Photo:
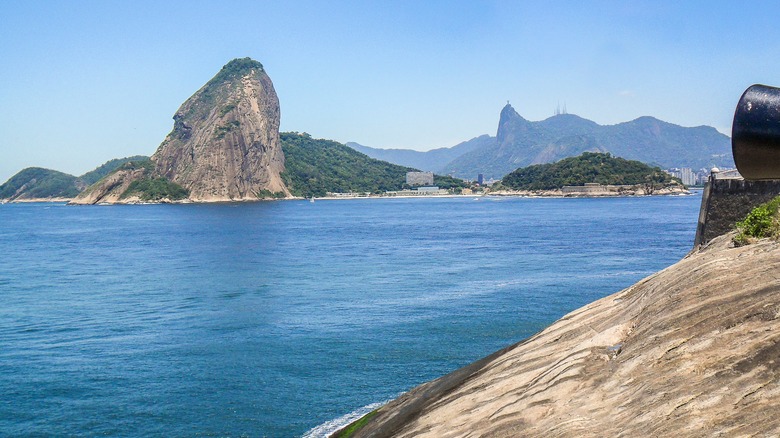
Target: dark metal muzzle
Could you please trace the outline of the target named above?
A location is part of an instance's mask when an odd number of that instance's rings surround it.
[[[738,171],[745,179],[754,180],[780,179],[780,88],[761,85],[753,85],[746,90],[740,99],[735,112],[732,130],[732,152]]]

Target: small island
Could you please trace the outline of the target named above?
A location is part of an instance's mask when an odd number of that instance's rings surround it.
[[[502,180],[491,188],[490,194],[508,196],[538,196],[583,197],[660,195],[685,194],[689,193],[682,183],[659,168],[650,166],[641,162],[613,156],[609,153],[585,152],[579,156],[566,158],[554,163],[532,165],[518,169],[505,176]]]

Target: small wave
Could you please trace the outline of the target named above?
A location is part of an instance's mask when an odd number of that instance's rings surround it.
[[[386,400],[386,401],[370,404],[340,417],[326,422],[307,431],[302,438],[326,438],[333,433],[359,419],[370,412],[388,403],[391,400]]]

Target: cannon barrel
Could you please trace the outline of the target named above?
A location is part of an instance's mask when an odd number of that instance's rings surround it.
[[[757,84],[750,87],[745,91],[739,101],[735,112],[732,129],[732,154],[738,170],[745,179],[754,180],[780,179],[780,88]]]

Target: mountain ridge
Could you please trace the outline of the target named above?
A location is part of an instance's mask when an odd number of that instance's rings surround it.
[[[664,168],[681,167],[699,168],[722,167],[733,167],[729,138],[710,126],[684,127],[649,116],[642,116],[629,121],[610,125],[603,125],[573,114],[558,114],[540,121],[529,121],[522,116],[509,103],[502,108],[495,137],[467,150],[455,151],[451,148],[438,148],[436,154],[443,155],[443,149],[450,149],[448,157],[456,156],[449,163],[436,162],[438,169],[431,165],[433,172],[471,179],[482,173],[486,179],[498,179],[519,168],[534,164],[544,164],[586,152],[608,152],[627,159],[639,161]],[[408,152],[407,148],[392,150],[370,148],[361,151],[375,158],[380,157],[396,164],[409,163],[402,155]],[[417,162],[426,161],[425,152],[414,151]]]
[[[439,173],[441,168],[454,159],[463,154],[475,150],[494,141],[494,137],[485,134],[462,142],[450,147],[437,148],[427,151],[418,151],[414,150],[397,148],[383,149],[366,146],[353,142],[347,142],[346,145],[373,158],[412,168]]]

